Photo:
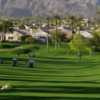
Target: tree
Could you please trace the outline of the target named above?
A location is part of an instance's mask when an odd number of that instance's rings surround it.
[[[48,23],[48,30],[50,29],[50,17],[47,17],[47,23]],[[49,48],[49,37],[47,36],[47,49]],[[48,32],[50,32],[48,31]],[[50,34],[48,33],[48,34]]]
[[[62,24],[58,22],[62,22],[59,20],[61,20],[60,16],[56,15],[57,16],[54,16],[56,27],[56,31],[54,35],[55,45],[55,50],[58,46],[59,44],[58,40],[59,42],[58,38],[59,40],[58,36],[59,36],[58,32],[59,34],[58,29],[58,25]]]
[[[85,54],[90,54],[91,52],[91,47],[89,45],[88,41],[85,40],[80,34],[76,34],[73,38],[73,39],[69,44],[71,54],[72,53],[77,53],[81,61],[81,58],[84,53]]]
[[[55,50],[58,46],[59,48],[59,46],[61,42],[62,35],[60,30],[55,31],[57,30],[55,30],[51,32],[52,38],[52,40],[55,45]],[[56,44],[55,42],[56,40]]]
[[[79,30],[83,27],[82,24],[82,19],[83,21],[82,17],[78,16],[74,17],[76,16],[70,16],[69,20],[70,18],[70,26],[73,33],[73,34],[77,32],[77,30]]]
[[[9,20],[5,21],[3,21],[4,33],[9,32],[11,31],[9,30],[13,27],[13,23]]]
[[[94,50],[99,51],[100,51],[100,32],[98,31],[94,31],[93,34],[93,38],[91,40],[91,46],[92,46]]]
[[[27,36],[27,38],[25,40],[26,43],[33,43],[34,41],[33,37],[31,36]]]
[[[34,41],[33,37],[29,35],[25,35],[21,37],[21,42],[24,43],[33,43]]]
[[[3,41],[5,41],[5,34],[8,32],[12,32],[12,29],[13,25],[12,21],[8,20],[2,20],[2,22],[0,24],[0,31],[3,32],[3,38],[4,36]]]

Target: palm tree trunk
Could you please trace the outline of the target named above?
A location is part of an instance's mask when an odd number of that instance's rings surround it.
[[[55,50],[57,47],[58,42],[57,39],[57,35],[58,31],[57,26],[58,25],[57,18],[56,19],[56,28],[55,39]]]
[[[48,25],[48,35],[49,33],[50,23],[50,19],[48,18],[47,17]],[[47,35],[47,44],[46,42],[47,46],[47,50],[49,47],[49,37]]]

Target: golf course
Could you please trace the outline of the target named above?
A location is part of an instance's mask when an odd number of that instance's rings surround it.
[[[0,100],[22,100],[20,99],[27,100],[100,100],[100,60],[99,62],[100,56],[98,55],[94,55],[90,56],[84,56],[82,60],[80,61],[78,60],[76,56],[63,58],[64,57],[36,57],[35,60],[35,64],[34,68],[28,68],[26,64],[26,60],[20,61],[19,62],[18,66],[14,67],[12,67],[11,60],[7,61],[4,64],[0,64],[0,88],[1,86],[0,93]],[[7,88],[5,88],[3,90],[3,86]]]
[[[0,100],[100,100],[100,0],[0,0]]]

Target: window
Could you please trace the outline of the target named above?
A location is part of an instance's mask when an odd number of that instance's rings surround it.
[[[13,37],[8,37],[9,40],[13,40]]]

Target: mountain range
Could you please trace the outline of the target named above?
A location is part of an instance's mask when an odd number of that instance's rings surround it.
[[[63,16],[68,14],[75,15],[80,15],[86,17],[91,17],[95,16],[96,11],[96,7],[100,2],[99,2],[100,0],[0,0],[0,15],[7,16],[17,17],[32,16],[49,16],[58,15]]]

